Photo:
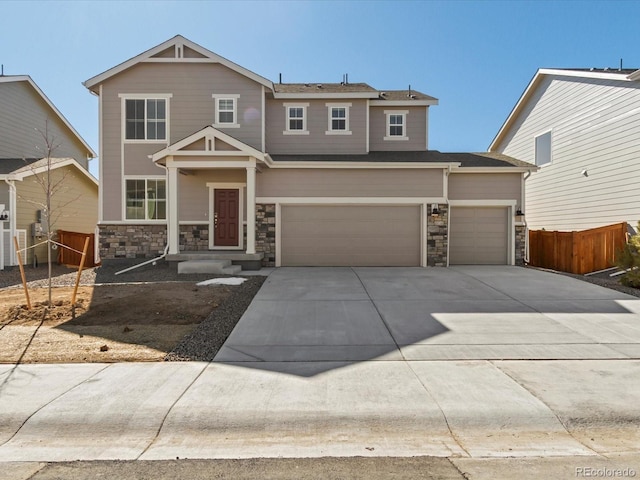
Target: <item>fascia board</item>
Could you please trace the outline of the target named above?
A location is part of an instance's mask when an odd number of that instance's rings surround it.
[[[366,92],[344,93],[292,93],[281,93],[275,92],[273,95],[275,99],[374,99],[379,97],[378,92]]]
[[[371,106],[401,106],[405,107],[414,106],[427,106],[438,105],[439,101],[436,99],[431,100],[372,100],[370,103]]]
[[[66,118],[33,80],[29,75],[21,75],[19,76],[12,76],[0,77],[0,83],[6,83],[26,81],[55,113],[64,124],[86,149],[91,156],[90,158],[94,158],[98,155],[93,150]]]
[[[455,162],[424,163],[410,162],[342,162],[338,161],[334,162],[306,161],[275,162],[272,160],[266,163],[271,168],[307,168],[311,169],[315,168],[324,169],[343,169],[347,168],[352,169],[389,169],[393,168],[406,169],[448,169],[451,167],[457,168],[462,164]]]
[[[610,72],[582,71],[576,70],[550,69],[539,69],[538,73],[542,75],[553,75],[569,77],[574,77],[599,79],[627,81],[627,75],[613,70]]]
[[[68,166],[74,166],[88,179],[97,186],[99,186],[99,181],[89,172],[78,163],[75,159],[69,158],[64,161],[56,163],[50,166],[52,170]],[[13,179],[21,181],[30,176],[37,174],[43,173],[47,171],[47,166],[42,166],[32,170],[30,169],[25,170],[22,172],[13,174]]]
[[[525,167],[518,167],[514,166],[508,167],[460,167],[455,169],[451,171],[452,174],[461,173],[499,173],[497,174],[506,173],[525,173],[534,171],[538,171],[540,167],[533,165]]]

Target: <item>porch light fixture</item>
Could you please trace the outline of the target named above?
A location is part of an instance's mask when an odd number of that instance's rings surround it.
[[[9,219],[9,215],[7,211],[5,210],[3,210],[0,214],[0,221],[6,221]]]
[[[521,208],[518,208],[515,215],[518,217],[523,217],[524,215],[524,213]]]
[[[438,217],[440,214],[440,212],[437,204],[432,204],[431,209],[431,216],[434,217]]]

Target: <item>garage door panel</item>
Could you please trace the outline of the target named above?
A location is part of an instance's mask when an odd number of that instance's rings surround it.
[[[508,257],[508,234],[507,229],[508,223],[507,208],[481,207],[452,207],[450,229],[449,263],[453,265],[458,264],[506,264]]]
[[[281,265],[286,266],[418,266],[420,262],[420,206],[373,206],[369,205],[349,206],[318,206],[288,205],[281,208]]]

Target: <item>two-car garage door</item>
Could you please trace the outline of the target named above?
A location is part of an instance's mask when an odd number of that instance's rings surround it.
[[[486,265],[499,264],[503,265],[508,263],[508,209],[504,207],[452,207],[451,211],[449,231],[449,265],[482,264]]]
[[[421,262],[420,248],[421,240],[420,206],[416,205],[281,205],[281,266],[419,266]]]

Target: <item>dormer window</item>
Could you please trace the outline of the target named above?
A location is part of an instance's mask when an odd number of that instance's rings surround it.
[[[384,112],[386,116],[386,135],[384,138],[385,141],[390,140],[408,140],[406,128],[406,117],[408,113],[408,110],[397,111],[385,110]]]
[[[349,126],[349,111],[352,103],[327,103],[326,105],[328,109],[328,129],[325,133],[328,135],[350,135],[351,133]]]
[[[308,103],[298,104],[293,104],[285,103],[284,105],[286,112],[286,128],[283,132],[283,134],[309,134],[307,127],[307,111]]]
[[[240,95],[232,95],[212,94],[215,101],[215,121],[213,124],[214,127],[223,128],[235,128],[239,127],[237,119],[237,103]]]

